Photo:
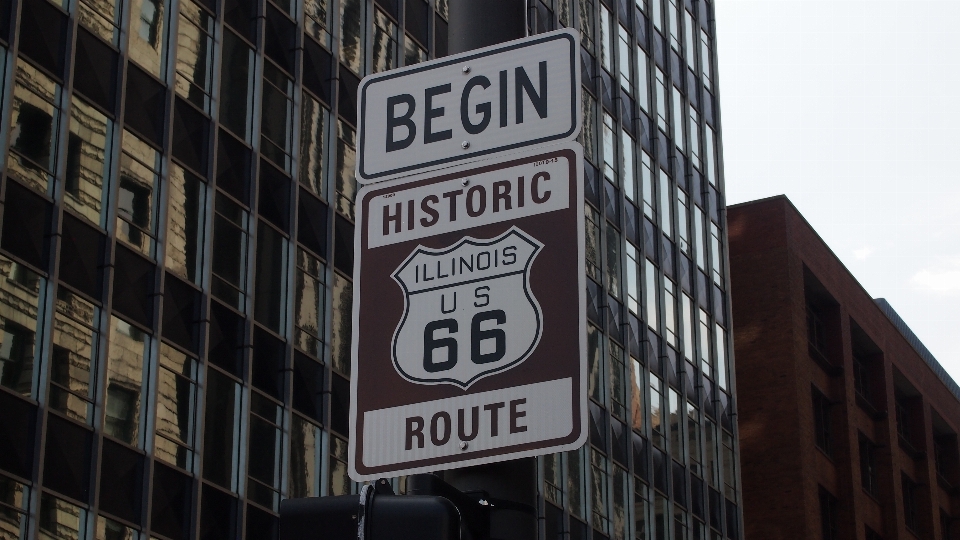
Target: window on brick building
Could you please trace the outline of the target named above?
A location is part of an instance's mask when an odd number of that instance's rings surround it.
[[[819,486],[819,500],[821,521],[822,537],[823,540],[834,540],[838,538],[837,530],[838,516],[838,502],[837,498],[822,486]]]
[[[916,430],[917,423],[920,418],[920,412],[917,408],[919,404],[919,397],[906,394],[902,388],[898,388],[895,392],[895,407],[898,441],[900,446],[916,457],[922,448],[918,443],[920,434]]]
[[[839,375],[840,326],[839,305],[828,290],[809,269],[804,268],[804,290],[807,332],[808,352],[810,358],[818,364],[830,375]]]
[[[868,403],[872,403],[871,380],[869,366],[866,359],[861,356],[855,354],[853,361],[855,389],[857,396],[863,399]]]
[[[948,540],[952,537],[950,535],[952,520],[950,516],[945,510],[941,508],[939,512],[941,534],[943,539]]]
[[[910,424],[909,411],[908,405],[905,398],[897,393],[895,400],[896,402],[896,410],[897,430],[898,436],[902,439],[909,441],[911,437],[912,433]]]
[[[904,523],[907,528],[913,532],[917,532],[919,528],[917,494],[918,488],[917,484],[904,473],[902,473],[901,483],[904,518]]]
[[[938,483],[949,491],[959,484],[958,477],[960,473],[960,452],[958,448],[958,442],[957,435],[936,411],[932,409],[931,416],[933,431],[934,460]]]
[[[807,304],[807,329],[808,341],[811,348],[822,355],[826,356],[826,337],[822,314],[818,308],[811,304]]]
[[[832,455],[832,430],[830,414],[830,410],[831,404],[825,395],[816,388],[812,386],[812,396],[816,446],[829,456]]]
[[[879,409],[883,408],[885,401],[883,395],[883,352],[861,327],[857,322],[850,319],[850,334],[853,356],[853,377],[857,404],[870,414],[876,416]]]
[[[876,497],[879,491],[878,482],[877,459],[877,448],[874,443],[861,433],[859,437],[860,470],[861,472],[861,485],[866,492]]]

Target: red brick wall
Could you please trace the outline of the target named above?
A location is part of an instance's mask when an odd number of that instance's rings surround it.
[[[931,409],[938,411],[955,433],[960,432],[960,403],[882,312],[867,293],[784,196],[728,207],[728,228],[742,471],[745,539],[804,539],[821,537],[818,484],[839,498],[838,538],[864,538],[865,523],[886,538],[941,538],[939,508],[960,516],[950,496],[938,486],[934,461]],[[882,351],[882,395],[876,401],[882,414],[873,416],[857,403],[853,381],[852,320]],[[828,341],[828,355],[840,369],[829,372],[809,356],[806,329],[805,271],[814,277],[838,305],[828,323],[834,333]],[[925,454],[916,459],[899,446],[894,407],[894,369],[920,393],[921,420],[915,428]],[[816,448],[810,385],[815,386],[832,401],[834,447],[830,458]],[[875,499],[860,487],[859,432],[879,445],[880,495]],[[918,509],[920,528],[916,536],[905,528],[901,496],[901,470],[920,484]]]

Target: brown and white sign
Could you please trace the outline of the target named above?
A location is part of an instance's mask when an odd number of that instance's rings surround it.
[[[587,434],[582,149],[576,142],[523,151],[494,160],[437,171],[428,177],[397,179],[363,187],[358,196],[355,254],[350,426],[350,477],[357,481],[499,461],[580,448]]]

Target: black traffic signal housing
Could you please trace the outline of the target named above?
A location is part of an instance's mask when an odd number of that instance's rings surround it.
[[[351,495],[282,500],[280,507],[280,540],[459,540],[461,521],[457,507],[445,497],[433,495],[395,495],[387,481],[381,479],[373,484],[365,485],[359,496]]]
[[[384,478],[363,486],[360,495],[349,495],[314,498],[286,499],[280,504],[280,540],[490,540],[491,516],[498,510],[518,511],[529,516],[525,519],[536,519],[535,509],[528,505],[494,498],[484,491],[463,493],[433,474],[417,474],[407,478],[407,495],[396,496],[389,483]]]

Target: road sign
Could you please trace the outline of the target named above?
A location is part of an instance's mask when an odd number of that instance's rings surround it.
[[[579,36],[575,30],[564,29],[365,77],[359,87],[358,112],[359,123],[356,177],[362,183],[370,183],[477,160],[495,153],[530,146],[575,139],[581,128],[581,102]]]
[[[587,439],[582,148],[576,142],[525,150],[491,160],[363,187],[358,196],[355,253],[349,460],[351,477],[356,481],[493,462],[579,448]]]

